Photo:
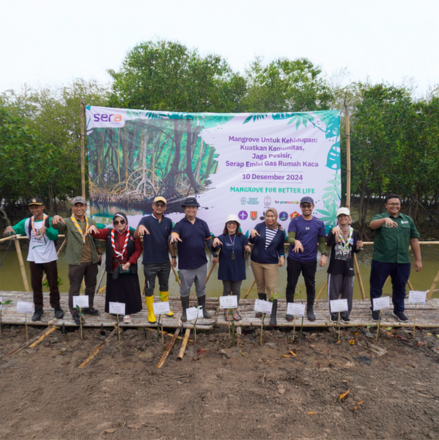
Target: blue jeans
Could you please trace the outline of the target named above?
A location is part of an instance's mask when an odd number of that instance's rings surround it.
[[[409,263],[383,263],[373,260],[372,261],[370,279],[370,294],[372,306],[371,308],[373,311],[373,299],[381,297],[383,287],[389,275],[390,275],[393,287],[392,300],[395,313],[404,311],[404,300],[406,296],[406,285],[409,279],[411,264]]]

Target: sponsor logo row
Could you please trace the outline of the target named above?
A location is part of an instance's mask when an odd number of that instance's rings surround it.
[[[272,200],[271,196],[266,196],[263,201],[264,207],[265,208],[272,206],[272,202],[274,204],[284,204],[289,205],[300,204],[300,201],[284,201]],[[246,197],[242,197],[241,200],[241,205],[259,205],[260,202],[258,198]]]
[[[243,210],[241,211],[240,211],[238,215],[239,219],[244,221],[245,220],[250,217],[251,220],[257,220],[258,218],[258,211],[249,211],[249,214],[247,211]],[[296,217],[301,215],[296,211],[290,214],[284,211],[283,211],[279,213],[279,220],[282,221],[286,221],[286,220],[295,218]],[[262,215],[260,216],[260,220],[264,220],[265,216],[265,212],[262,212]]]

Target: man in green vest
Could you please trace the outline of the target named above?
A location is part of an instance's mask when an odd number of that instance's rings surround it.
[[[96,225],[96,222],[86,216],[87,203],[83,197],[74,197],[71,202],[73,214],[70,218],[63,218],[57,215],[53,217],[52,222],[53,227],[61,233],[66,235],[67,242],[66,253],[66,259],[69,265],[69,270],[68,274],[70,283],[69,294],[69,309],[76,324],[79,325],[80,321],[79,312],[73,306],[73,296],[79,295],[83,278],[85,282],[85,294],[89,296],[89,307],[82,310],[84,314],[88,314],[94,316],[98,315],[99,311],[93,307],[98,265],[101,259],[101,254],[100,241],[89,235],[88,230],[91,225]]]

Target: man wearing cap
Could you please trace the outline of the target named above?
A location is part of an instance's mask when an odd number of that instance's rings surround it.
[[[167,203],[165,197],[159,196],[154,199],[152,206],[153,213],[142,218],[134,234],[135,238],[143,235],[143,258],[145,281],[145,299],[148,311],[148,322],[154,324],[156,320],[153,309],[155,280],[158,276],[160,296],[161,301],[167,302],[169,297],[169,277],[171,269],[168,252],[172,255],[172,265],[176,267],[176,259],[174,246],[169,243],[169,239],[172,229],[172,221],[164,215]],[[172,317],[173,313],[171,310],[167,316]]]
[[[43,291],[42,286],[43,272],[45,273],[48,281],[50,292],[49,298],[51,307],[55,310],[55,317],[60,320],[64,315],[60,305],[60,295],[58,287],[57,258],[55,243],[58,237],[58,231],[52,228],[50,225],[51,218],[44,213],[45,206],[43,201],[39,198],[31,198],[28,204],[31,214],[30,218],[24,219],[14,226],[9,226],[4,230],[4,235],[14,234],[27,235],[29,238],[29,248],[27,260],[29,264],[31,276],[31,284],[33,292],[33,297],[35,309],[32,318],[33,322],[39,321],[43,314]]]
[[[212,249],[212,240],[209,228],[206,222],[196,217],[199,205],[195,197],[188,197],[182,206],[184,207],[185,217],[177,223],[175,225],[171,235],[170,243],[178,242],[178,264],[180,273],[181,285],[180,290],[181,300],[183,308],[182,321],[186,322],[187,318],[186,314],[186,310],[189,306],[189,298],[191,286],[195,281],[196,292],[198,300],[198,305],[202,307],[204,318],[210,318],[210,314],[206,311],[205,306],[206,294],[205,290],[207,271],[207,259],[205,249],[206,243],[212,253],[213,258],[212,263],[214,266],[218,261],[216,252]]]
[[[372,307],[372,318],[376,323],[379,319],[379,311],[373,311],[373,299],[381,297],[383,287],[388,277],[391,277],[393,289],[392,294],[393,310],[392,314],[399,322],[407,322],[408,318],[404,313],[404,301],[406,294],[406,285],[409,278],[411,267],[409,251],[409,244],[415,256],[414,268],[416,272],[421,271],[423,267],[419,242],[420,236],[412,218],[401,213],[401,201],[399,195],[391,194],[386,197],[385,207],[387,212],[375,216],[370,223],[370,229],[376,231],[370,278],[370,290]]]
[[[323,267],[327,264],[327,255],[325,242],[326,236],[325,226],[323,222],[312,215],[313,210],[315,206],[312,197],[303,197],[300,202],[300,207],[302,212],[302,216],[298,216],[292,219],[289,225],[288,232],[288,242],[290,246],[287,263],[287,280],[286,295],[287,303],[294,303],[294,296],[297,283],[300,274],[303,275],[306,287],[307,301],[307,315],[310,322],[315,320],[313,309],[315,297],[315,276],[317,265],[317,244],[321,253],[320,266]],[[289,322],[295,318],[291,315],[287,314],[286,318]]]
[[[68,274],[70,283],[69,294],[69,309],[76,324],[79,325],[80,319],[78,312],[73,306],[73,296],[79,295],[83,278],[85,282],[85,293],[89,298],[89,308],[83,308],[83,313],[95,316],[99,314],[99,311],[93,307],[98,265],[101,259],[101,250],[100,241],[89,235],[88,230],[91,225],[97,226],[96,222],[92,219],[86,217],[87,202],[84,198],[79,196],[72,199],[71,204],[73,215],[69,218],[63,218],[57,215],[53,217],[52,222],[53,227],[61,233],[66,235],[67,242],[66,253],[66,259],[69,266]]]

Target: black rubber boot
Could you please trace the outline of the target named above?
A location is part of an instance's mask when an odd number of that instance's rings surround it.
[[[63,310],[59,306],[54,309],[54,314],[55,318],[60,319],[62,319],[64,316]]]
[[[277,324],[277,309],[278,301],[277,299],[273,299],[272,304],[272,311],[271,315],[270,324],[272,326],[276,326]]]
[[[204,319],[208,319],[212,317],[211,316],[207,311],[205,306],[206,296],[205,294],[204,296],[198,297],[198,304],[199,308],[200,306],[202,307],[203,315]]]
[[[34,313],[32,317],[32,320],[33,322],[40,321],[43,313],[43,308],[41,307],[36,307]]]
[[[186,309],[189,308],[189,296],[185,297],[181,297],[181,301],[183,310],[182,309],[182,314],[181,318],[182,322],[187,322],[187,320]]]
[[[287,295],[286,298],[287,306],[288,308],[288,303],[294,303],[294,295]],[[290,322],[293,321],[294,317],[293,315],[286,314],[286,320]]]
[[[313,297],[307,297],[307,314],[309,321],[315,321],[316,318],[313,311],[313,308],[315,296],[311,296]]]
[[[258,293],[258,296],[260,300],[267,300],[267,295],[264,293]],[[256,315],[254,315],[258,318],[262,318],[262,312],[256,312]]]

